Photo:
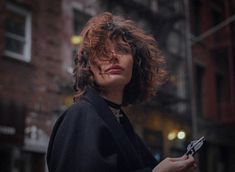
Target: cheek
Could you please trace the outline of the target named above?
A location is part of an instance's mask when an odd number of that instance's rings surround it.
[[[90,69],[92,73],[94,82],[99,85],[101,86],[105,82],[104,78],[102,74],[102,70],[101,67],[100,67],[96,65],[92,65],[91,64]]]
[[[92,65],[91,64],[90,69],[92,73],[94,78],[97,78],[99,73],[100,73],[100,68],[99,70],[98,66],[94,65]]]
[[[131,59],[127,62],[126,69],[127,69],[126,76],[127,76],[129,81],[131,80],[133,72],[133,59]]]

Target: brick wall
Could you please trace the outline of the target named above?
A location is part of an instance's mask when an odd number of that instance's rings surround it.
[[[51,117],[60,109],[63,104],[64,91],[63,91],[62,86],[68,82],[68,77],[62,67],[63,65],[63,58],[67,58],[61,55],[61,48],[63,43],[62,32],[64,28],[62,20],[62,8],[60,0],[32,0],[34,1],[26,0],[20,1],[11,1],[15,4],[30,11],[32,16],[32,39],[31,62],[24,62],[5,56],[3,52],[4,50],[4,42],[1,40],[0,47],[0,97],[1,101],[13,101],[17,103],[24,104],[28,110],[26,121],[27,125],[35,125],[49,133],[51,128]],[[4,15],[1,15],[0,20],[0,39],[4,41]],[[7,1],[0,1],[1,10],[4,12]]]
[[[192,45],[192,52],[194,64],[198,64],[202,66],[205,70],[203,82],[203,104],[204,118],[211,120],[217,123],[228,123],[235,122],[234,110],[231,109],[234,103],[234,76],[234,71],[231,70],[234,69],[234,64],[230,63],[234,60],[234,51],[232,50],[233,34],[231,25],[227,25],[200,41]],[[199,35],[206,32],[214,27],[212,19],[212,15],[210,12],[211,8],[207,1],[201,1],[201,6],[199,14],[200,20],[199,24],[201,29],[201,33]],[[223,91],[220,105],[217,101],[218,98],[216,94],[216,74],[220,74],[224,76],[223,83]],[[222,12],[220,18],[221,16],[221,22],[230,17],[231,12],[227,10],[230,10],[226,6],[225,2],[220,2],[224,4],[220,7]],[[196,17],[191,14],[191,18],[192,28],[192,33],[194,30]]]

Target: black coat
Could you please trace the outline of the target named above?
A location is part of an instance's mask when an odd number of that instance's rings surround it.
[[[86,93],[79,102],[74,104],[63,113],[58,119],[54,127],[50,140],[47,155],[47,163],[50,172],[127,172],[151,172],[153,168],[157,165],[157,162],[138,136],[135,133],[125,114],[124,117],[123,124],[120,124],[112,113],[107,104],[98,94],[94,89],[89,88]]]

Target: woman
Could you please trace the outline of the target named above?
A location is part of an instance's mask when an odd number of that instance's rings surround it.
[[[76,96],[74,97],[75,103],[62,114],[57,121],[53,130],[48,149],[47,159],[48,167],[50,172],[89,172],[93,171],[100,172],[148,172],[152,171],[157,172],[182,172],[187,170],[194,165],[194,160],[192,157],[168,158],[158,164],[152,155],[140,139],[135,133],[125,114],[121,109],[122,106],[138,103],[148,99],[154,94],[157,86],[159,86],[165,77],[165,71],[162,67],[164,61],[153,37],[145,33],[140,29],[131,21],[118,17],[106,12],[89,20],[82,32],[83,41],[75,61],[76,65],[74,72]]]

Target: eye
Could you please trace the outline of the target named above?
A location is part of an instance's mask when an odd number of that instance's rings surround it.
[[[129,47],[119,46],[117,47],[116,48],[116,52],[120,54],[126,54],[130,53],[130,48]]]

